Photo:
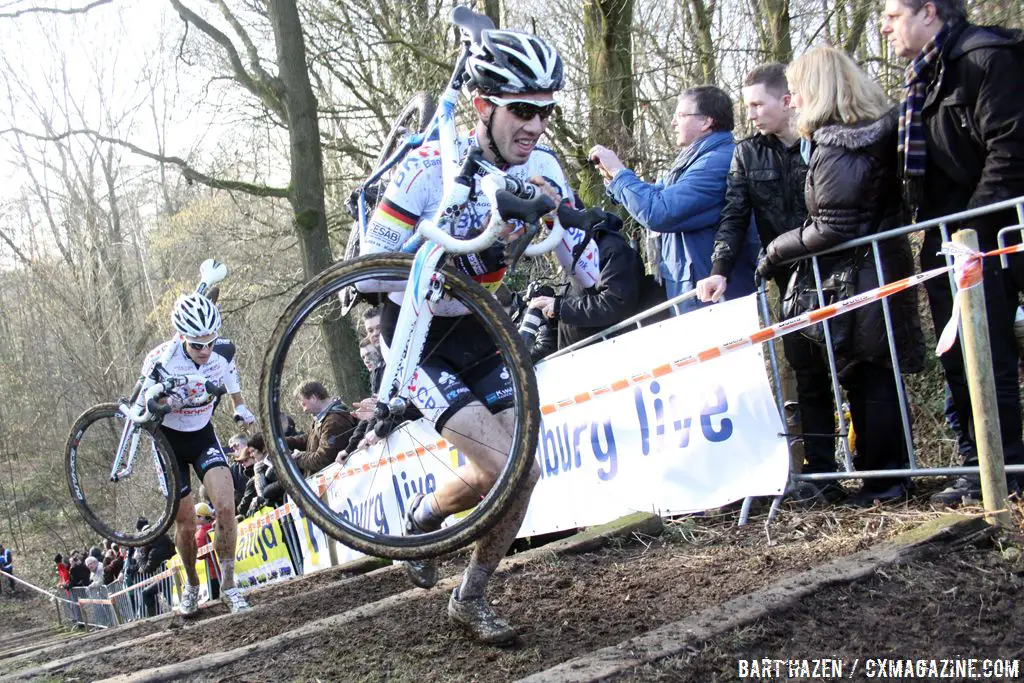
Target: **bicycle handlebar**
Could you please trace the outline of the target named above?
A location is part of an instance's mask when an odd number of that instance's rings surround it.
[[[573,208],[567,204],[562,203],[558,208],[557,213],[559,219],[563,226],[581,230],[589,234],[593,229],[597,225],[604,221],[607,216],[605,212],[599,208],[593,207],[582,211]]]
[[[157,382],[148,388],[132,407],[122,406],[122,411],[128,419],[137,424],[145,423],[157,418],[161,418],[171,411],[172,407],[166,403],[160,405],[159,400],[174,389],[184,385],[190,381],[189,377],[180,375],[174,375]],[[211,381],[207,380],[204,386],[206,393],[213,398],[217,398],[228,392],[227,388]]]
[[[556,208],[554,201],[546,195],[541,195],[530,198],[520,197],[505,189],[500,189],[495,192],[494,206],[504,221],[517,220],[527,223],[537,223],[543,216]]]
[[[498,196],[499,192],[506,193],[506,175],[489,174],[482,179],[480,186],[490,201],[491,206],[499,208],[491,213],[491,218],[485,230],[475,237],[468,239],[458,239],[440,228],[431,220],[422,220],[418,229],[422,237],[440,245],[448,252],[454,254],[464,254],[480,252],[492,245],[506,220],[520,219],[518,215],[501,216]],[[553,202],[546,195],[540,194],[529,200],[519,200],[530,204],[520,204],[516,202],[513,211],[517,214],[539,218],[554,208]],[[528,256],[535,256],[553,250],[562,240],[564,230],[556,216],[551,232],[545,239],[538,243],[528,245],[523,252]],[[468,200],[469,188],[465,186],[456,184],[457,196],[450,198],[449,205],[461,206]],[[502,205],[509,206],[509,199],[501,199]]]

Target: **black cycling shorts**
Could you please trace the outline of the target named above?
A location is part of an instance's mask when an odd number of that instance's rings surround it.
[[[510,375],[498,353],[495,343],[476,317],[468,315],[451,317],[434,316],[428,332],[422,359],[414,374],[409,387],[414,405],[432,422],[439,434],[450,417],[471,402],[478,401],[486,406],[493,415],[513,406],[513,389]],[[385,299],[381,316],[381,336],[390,348],[400,307],[389,299]]]
[[[182,499],[191,492],[189,466],[193,469],[201,483],[207,472],[218,467],[229,467],[226,456],[216,436],[211,422],[200,430],[189,432],[184,432],[161,426],[160,429],[167,438],[175,455],[181,477],[181,487],[178,494],[178,500]]]

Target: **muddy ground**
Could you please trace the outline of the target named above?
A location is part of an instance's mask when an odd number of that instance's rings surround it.
[[[738,529],[733,514],[670,521],[659,538],[634,535],[595,552],[567,557],[536,549],[530,561],[497,574],[488,597],[519,628],[521,643],[507,650],[478,646],[449,628],[445,616],[447,590],[417,591],[377,615],[319,631],[315,637],[283,645],[196,675],[193,680],[258,681],[510,681],[617,643],[836,558],[864,549],[938,516],[927,504],[920,501],[905,506],[867,510],[786,511],[766,532],[763,516]],[[736,681],[738,659],[825,657],[943,656],[952,655],[1020,657],[1021,622],[1012,605],[1022,597],[1024,562],[1010,550],[1004,555],[989,544],[948,551],[878,573],[868,581],[826,589],[791,609],[707,643],[696,644],[687,654],[625,674],[620,680]],[[122,636],[115,652],[98,653],[99,646],[61,645],[60,656],[85,650],[90,658],[45,676],[46,680],[94,680],[258,643],[321,618],[409,590],[400,568],[388,568],[351,579],[334,572],[254,593],[252,612],[226,617],[220,604],[206,609],[199,620],[165,619],[131,635],[150,634],[143,644]],[[456,577],[465,561],[464,556],[447,561],[443,574]],[[8,673],[25,665],[0,661],[0,673]]]
[[[686,519],[669,525],[660,538],[631,538],[590,554],[560,557],[545,555],[511,572],[501,572],[492,585],[489,598],[520,630],[520,646],[504,650],[474,645],[449,628],[444,617],[448,593],[439,589],[424,592],[379,616],[329,629],[313,640],[291,644],[199,676],[195,680],[376,680],[489,681],[514,679],[633,636],[839,556],[860,550],[915,523],[887,512],[831,511],[784,516],[766,533],[761,523],[735,528],[735,516]],[[156,666],[247,643],[296,627],[312,612],[322,615],[341,612],[356,601],[369,602],[388,593],[408,589],[400,573],[384,571],[357,583],[318,591],[307,604],[294,602],[294,597],[234,620],[205,626],[185,623],[173,639],[134,647],[94,658],[66,670],[68,679],[89,680],[123,672],[127,660],[137,669]]]
[[[878,571],[870,580],[828,588],[792,608],[734,631],[657,665],[641,667],[615,681],[670,681],[689,682],[734,681],[755,660],[784,660],[776,680],[799,680],[800,668],[790,669],[790,660],[836,660],[840,665],[821,663],[817,680],[867,680],[882,670],[878,658],[936,660],[938,677],[924,670],[930,681],[940,677],[962,680],[966,672],[954,670],[952,661],[961,658],[1016,660],[1018,676],[1010,677],[1011,670],[992,670],[992,680],[1024,679],[1024,614],[1019,606],[1024,594],[1024,567],[1018,550],[1002,551],[988,543],[943,553]],[[984,674],[980,661],[975,672]]]

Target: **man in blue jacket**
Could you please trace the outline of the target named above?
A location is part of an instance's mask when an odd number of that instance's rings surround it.
[[[646,183],[625,167],[615,153],[598,144],[588,154],[606,180],[608,194],[625,208],[636,221],[651,231],[661,234],[661,264],[659,270],[669,299],[695,289],[696,283],[711,274],[711,260],[716,226],[725,203],[726,181],[735,145],[731,132],[734,126],[733,104],[727,93],[714,86],[699,86],[685,91],[679,96],[672,124],[680,152],[669,170],[658,183]],[[759,246],[755,231],[748,231],[750,235],[738,260],[730,283],[729,298],[738,298],[754,291],[753,275]],[[680,307],[684,312],[703,305],[693,297]]]

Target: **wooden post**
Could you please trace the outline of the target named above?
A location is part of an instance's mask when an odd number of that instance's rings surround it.
[[[965,359],[965,367],[970,397],[979,464],[983,503],[989,524],[1010,528],[1011,522],[1007,506],[1007,487],[997,405],[989,331],[983,286],[979,285],[959,292],[962,320],[962,342]],[[953,241],[975,250],[979,248],[976,232],[968,228],[953,234]]]

